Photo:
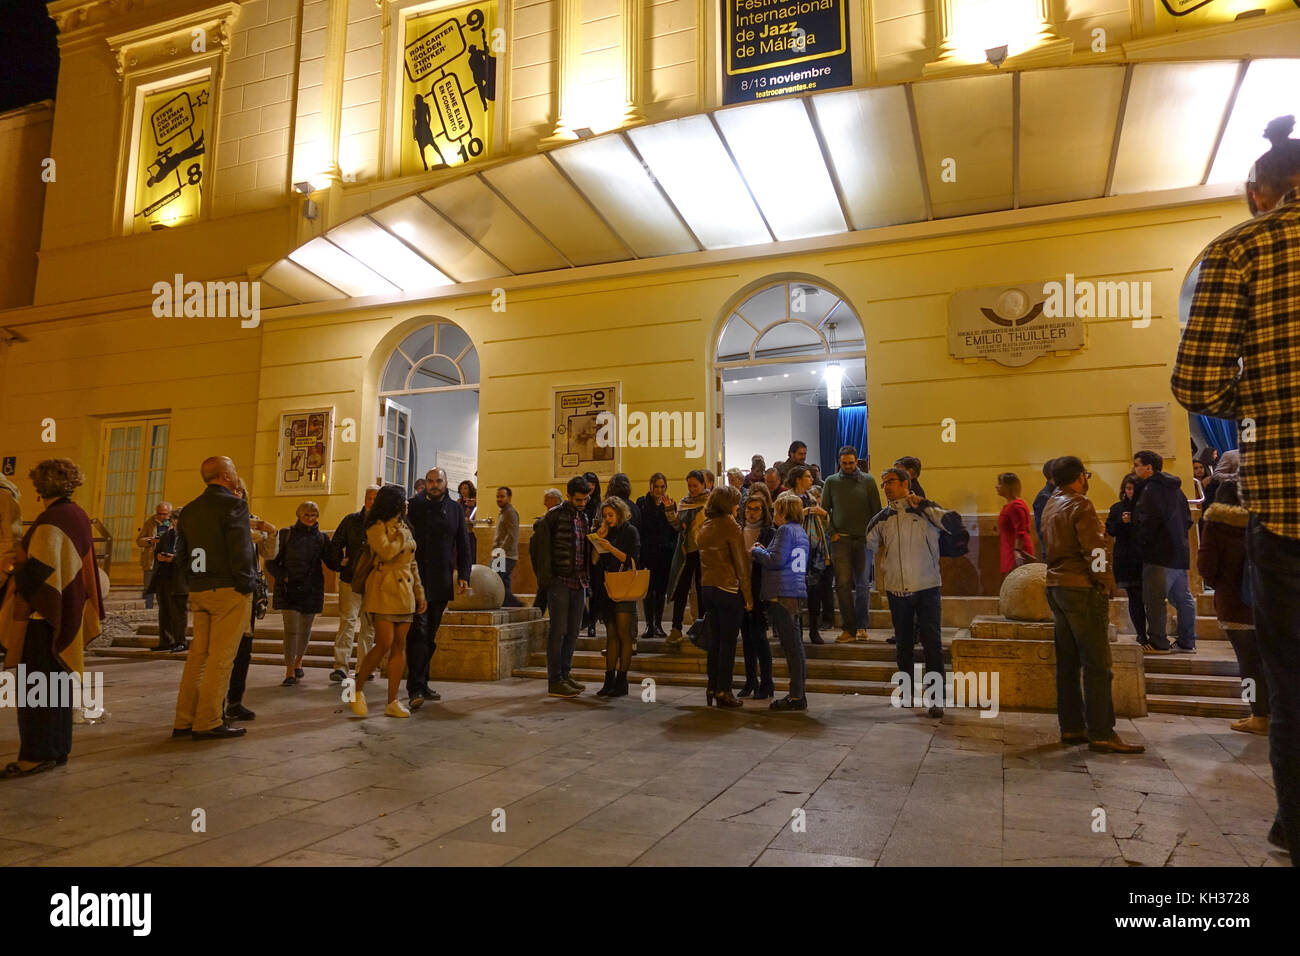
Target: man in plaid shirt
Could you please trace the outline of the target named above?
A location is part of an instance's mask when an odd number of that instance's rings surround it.
[[[1246,187],[1254,217],[1213,242],[1205,254],[1171,381],[1176,400],[1193,412],[1253,422],[1254,442],[1250,441],[1250,424],[1243,425],[1241,480],[1243,502],[1252,512],[1248,534],[1248,582],[1253,595],[1258,642],[1270,683],[1270,754],[1279,808],[1268,842],[1291,851],[1300,843],[1300,495],[1294,483],[1300,457],[1300,140],[1288,138],[1295,118],[1287,117],[1271,122],[1265,134],[1274,146],[1256,162]]]

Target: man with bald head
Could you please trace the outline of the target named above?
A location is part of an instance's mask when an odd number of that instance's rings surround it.
[[[409,707],[415,711],[426,701],[437,701],[441,696],[428,685],[429,670],[436,647],[436,636],[444,610],[455,594],[467,591],[471,573],[472,553],[464,509],[448,495],[446,472],[439,467],[427,471],[425,490],[409,499],[407,517],[416,541],[416,561],[427,602],[427,610],[422,614],[416,614],[406,638]],[[453,585],[453,571],[458,578]]]
[[[227,727],[223,720],[223,703],[240,641],[251,614],[251,601],[257,568],[247,503],[236,491],[239,481],[233,461],[222,456],[205,459],[200,471],[206,490],[181,510],[176,553],[176,585],[189,594],[190,607],[194,614],[193,638],[181,680],[172,737],[190,736],[195,740],[241,737],[246,729]]]

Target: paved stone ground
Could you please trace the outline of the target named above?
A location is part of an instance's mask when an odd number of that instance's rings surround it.
[[[403,721],[383,717],[378,686],[369,691],[373,716],[350,720],[323,670],[311,670],[304,686],[280,689],[278,667],[253,667],[247,704],[259,713],[241,741],[197,743],[169,739],[180,662],[101,663],[109,718],[94,725],[76,725],[72,759],[64,769],[0,785],[0,863],[15,865],[846,865],[1279,865],[1263,840],[1275,808],[1265,739],[1228,731],[1226,720],[1162,715],[1120,723],[1120,733],[1147,742],[1145,756],[1104,756],[1058,745],[1054,714],[1002,714],[992,719],[950,710],[941,722],[893,709],[885,697],[813,695],[807,714],[774,714],[758,703],[730,713],[705,709],[702,691],[660,686],[658,702],[548,699],[539,681],[439,684],[444,699]],[[15,714],[0,710],[0,755],[12,760],[18,746]],[[192,833],[193,809],[206,811],[206,833]],[[1105,809],[1106,832],[1092,832],[1095,809]],[[505,809],[505,832],[493,832],[494,809]],[[804,810],[805,832],[794,832],[794,809]]]

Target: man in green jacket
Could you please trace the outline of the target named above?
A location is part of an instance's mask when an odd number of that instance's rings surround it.
[[[842,629],[836,643],[863,642],[868,641],[869,601],[873,556],[866,548],[866,524],[882,509],[877,481],[868,473],[859,469],[856,448],[846,444],[838,452],[839,471],[827,479],[823,488],[821,505],[829,514],[829,531]]]

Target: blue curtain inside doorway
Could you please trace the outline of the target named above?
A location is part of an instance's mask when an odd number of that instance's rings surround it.
[[[1235,421],[1216,418],[1204,415],[1195,416],[1211,446],[1221,454],[1226,451],[1236,449],[1238,445],[1238,439],[1237,426]]]

